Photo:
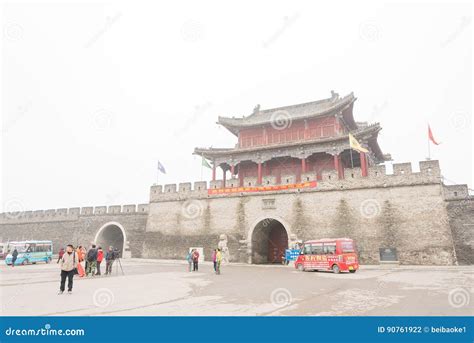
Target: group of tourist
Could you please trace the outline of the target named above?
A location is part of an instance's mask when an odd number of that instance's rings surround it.
[[[198,271],[199,261],[199,259],[200,255],[198,250],[196,249],[191,249],[193,250],[189,251],[186,257],[186,259],[188,263],[188,270],[189,272],[194,271]]]
[[[198,272],[199,260],[200,255],[198,250],[197,249],[193,249],[187,253],[186,259],[188,263],[188,270],[189,272],[194,271]],[[222,254],[221,249],[213,249],[212,258],[215,274],[220,276],[221,270]]]
[[[66,248],[67,249],[61,248],[59,252],[57,263],[60,264],[61,272],[60,290],[58,294],[62,294],[65,290],[65,283],[68,278],[68,294],[72,293],[74,275],[85,276],[96,276],[101,275],[101,271],[100,267],[104,257],[104,253],[101,247],[97,247],[94,243],[89,250],[79,245],[76,249],[70,243]],[[119,257],[118,252],[111,245],[105,255],[106,265],[106,270],[105,275],[109,275],[112,274],[112,268],[114,261]],[[81,263],[85,260],[85,272]]]
[[[104,257],[104,253],[101,247],[97,247],[94,243],[89,250],[80,245],[75,249],[70,243],[65,249],[61,248],[59,252],[57,263],[60,264],[61,271],[60,290],[58,294],[64,294],[66,279],[68,280],[68,294],[72,293],[74,275],[85,276],[97,276],[101,275],[101,271],[100,267]],[[197,272],[199,267],[199,259],[200,255],[198,249],[193,249],[187,253],[186,258],[189,272],[193,271]],[[119,257],[117,252],[111,245],[105,255],[106,265],[106,270],[105,275],[112,275],[112,267],[115,260]],[[220,276],[221,270],[222,254],[221,249],[213,249],[212,258],[215,274]],[[85,260],[85,273],[81,263]]]

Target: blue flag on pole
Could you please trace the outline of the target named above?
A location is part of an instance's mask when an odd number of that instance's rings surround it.
[[[166,174],[166,171],[164,167],[161,163],[162,162],[158,161],[158,170],[164,174]]]

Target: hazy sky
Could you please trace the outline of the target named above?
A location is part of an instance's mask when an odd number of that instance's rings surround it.
[[[383,128],[379,140],[382,151],[393,154],[394,162],[412,162],[416,171],[419,161],[427,157],[427,122],[442,145],[431,148],[432,159],[439,159],[443,174],[447,179],[473,187],[472,149],[472,9],[469,3],[419,3],[280,1],[196,1],[30,2],[13,1],[2,6],[2,211],[139,203],[147,202],[150,185],[156,182],[156,160],[160,160],[168,171],[158,179],[161,184],[200,180],[201,158],[191,155],[195,146],[232,147],[236,137],[215,123],[218,115],[235,116],[249,115],[257,103],[263,109],[328,98],[332,89],[342,96],[354,91],[357,98],[353,114],[358,121],[380,122]],[[204,178],[210,180],[210,170],[204,170]]]

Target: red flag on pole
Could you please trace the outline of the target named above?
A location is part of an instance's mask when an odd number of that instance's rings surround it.
[[[433,143],[433,144],[437,145],[441,144],[439,143],[435,140],[431,129],[429,125],[428,126],[428,131],[429,141],[430,139]]]

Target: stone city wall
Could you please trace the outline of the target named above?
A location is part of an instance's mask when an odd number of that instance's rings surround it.
[[[419,162],[420,172],[412,172],[412,167],[410,163],[393,164],[393,174],[387,174],[385,166],[381,165],[368,168],[368,176],[363,178],[360,168],[346,168],[344,173],[345,179],[338,179],[337,171],[333,170],[322,171],[322,180],[317,180],[316,173],[303,173],[301,181],[317,181],[319,185],[315,188],[308,188],[299,190],[302,192],[317,192],[321,191],[355,189],[362,188],[368,189],[373,188],[397,186],[408,186],[435,183],[440,183],[440,170],[438,161],[423,161]],[[218,189],[223,187],[223,180],[217,180],[209,182],[209,187],[206,181],[195,182],[193,188],[190,182],[186,183],[161,185],[152,185],[150,192],[150,203],[164,201],[188,199],[189,198],[201,198],[210,197],[208,194],[208,189]],[[281,175],[281,184],[292,184],[296,182],[296,175]],[[243,187],[252,187],[257,186],[257,177],[244,178]],[[262,186],[266,186],[277,185],[275,176],[265,176],[263,180]],[[226,181],[226,188],[240,188],[238,179],[231,179]],[[286,191],[277,191],[276,193],[280,194]],[[213,199],[217,195],[212,195]],[[223,195],[225,198],[229,195]]]
[[[248,193],[239,189],[238,180],[228,180],[226,186],[236,190],[228,194],[209,195],[208,190],[222,187],[222,181],[186,183],[150,187],[150,204],[89,207],[0,214],[0,236],[3,241],[29,239],[52,239],[56,250],[67,243],[87,245],[94,240],[99,230],[107,223],[118,223],[124,228],[127,237],[126,248],[133,257],[182,259],[190,246],[203,247],[207,260],[224,234],[232,261],[248,262],[252,252],[252,236],[270,220],[277,220],[285,227],[290,241],[336,237],[350,237],[356,240],[361,263],[380,263],[379,248],[395,247],[401,264],[424,264],[447,265],[458,263],[472,264],[473,226],[473,202],[466,185],[446,186],[442,184],[438,161],[419,162],[420,172],[413,172],[410,163],[393,164],[393,174],[387,174],[384,166],[370,167],[368,177],[362,177],[359,168],[345,169],[345,178],[340,181],[334,171],[324,172],[316,187]],[[281,178],[283,184],[296,182],[296,175],[286,175]],[[315,173],[302,174],[302,181],[316,181]],[[276,184],[275,177],[264,177],[263,186]],[[255,185],[256,178],[245,178],[245,187]]]
[[[304,188],[281,191],[252,193],[238,192],[229,194],[209,195],[206,182],[196,182],[193,189],[189,183],[151,187],[149,218],[147,225],[147,234],[154,232],[167,239],[154,242],[156,249],[148,248],[144,255],[152,253],[154,257],[167,258],[170,251],[181,251],[184,241],[202,242],[207,256],[221,234],[226,234],[233,246],[230,250],[232,260],[247,261],[252,250],[251,243],[253,231],[259,222],[272,218],[284,224],[291,240],[317,239],[327,237],[350,237],[356,239],[362,263],[379,263],[379,248],[393,247],[397,249],[399,262],[405,264],[434,264],[447,265],[456,263],[456,257],[440,173],[438,161],[422,161],[420,165],[420,172],[412,172],[411,163],[394,164],[394,174],[386,175],[384,165],[370,168],[368,177],[362,177],[359,168],[345,169],[345,179],[339,180],[335,172],[323,172],[323,180],[318,181],[316,188]],[[316,175],[309,173],[303,175],[303,181],[314,180]],[[282,177],[282,182],[295,183],[295,176]],[[209,188],[220,188],[223,181],[212,181]],[[254,178],[245,178],[245,186],[254,186]],[[229,180],[225,186],[238,187],[237,180]],[[263,184],[274,185],[274,178],[265,178]]]
[[[27,240],[52,240],[55,253],[62,247],[68,244],[88,246],[93,242],[99,230],[108,223],[118,223],[124,228],[126,235],[126,253],[134,257],[140,257],[143,249],[143,242],[148,212],[148,203],[139,205],[111,206],[88,207],[53,210],[4,213],[0,214],[0,237],[3,242]]]
[[[444,186],[445,197],[447,205],[448,215],[448,223],[451,228],[458,264],[463,265],[470,265],[474,264],[474,197],[469,195],[467,185]]]

